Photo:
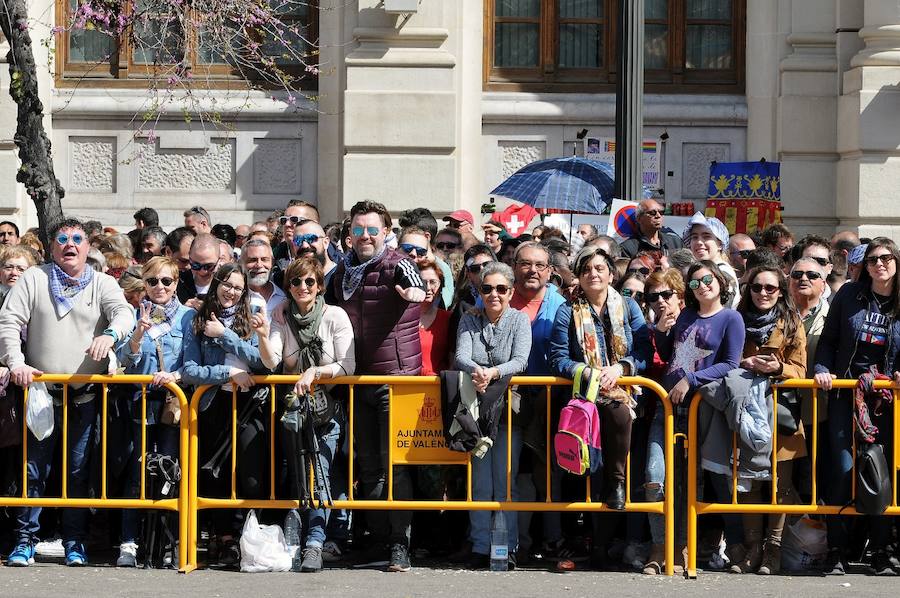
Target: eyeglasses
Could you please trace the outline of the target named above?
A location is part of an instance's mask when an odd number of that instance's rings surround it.
[[[307,288],[307,289],[311,289],[317,282],[314,277],[309,277],[303,278],[299,277],[295,277],[290,280],[291,287],[299,287],[304,284]]]
[[[540,262],[534,262],[523,260],[516,261],[516,265],[526,270],[534,269],[538,272],[542,272],[549,268],[549,264]]]
[[[822,278],[822,274],[818,272],[814,271],[807,271],[795,270],[790,273],[791,278],[798,281],[802,279],[804,275],[806,276],[809,281],[814,281]]]
[[[61,233],[56,236],[56,242],[61,246],[66,246],[71,239],[73,245],[80,246],[84,239],[84,235],[77,233],[70,235],[63,233]]]
[[[279,219],[279,224],[283,226],[289,222],[295,226],[302,221],[305,221],[305,219],[299,216],[280,216]]]
[[[245,291],[244,287],[236,286],[229,282],[225,281],[220,281],[220,285],[226,292],[230,292],[238,294],[241,294]]]
[[[172,278],[168,277],[157,278],[159,277],[149,277],[143,280],[148,287],[155,287],[161,282],[164,287],[169,287],[176,281]]]
[[[875,256],[868,256],[864,258],[864,262],[869,266],[875,266],[879,261],[886,266],[892,262],[894,258],[893,254],[888,253]]]
[[[510,289],[510,287],[502,284],[494,286],[495,285],[481,284],[480,289],[481,293],[486,296],[491,294],[495,289],[499,295],[505,295]]]
[[[742,259],[747,260],[754,250],[748,249],[744,249],[742,250],[735,250],[730,252],[731,256],[739,255]]]
[[[764,291],[766,294],[770,295],[774,294],[780,290],[778,286],[774,285],[757,283],[749,284],[750,291],[756,294],[760,294]]]
[[[428,249],[409,243],[402,243],[398,246],[403,252],[409,254],[414,253],[418,257],[424,257],[428,254]]]
[[[381,230],[379,227],[373,226],[364,227],[362,226],[354,226],[351,230],[353,236],[358,237],[362,236],[363,234],[367,232],[369,236],[377,236]]]
[[[436,248],[442,251],[451,251],[459,247],[460,245],[459,243],[451,242],[437,242],[435,245]]]
[[[674,294],[675,296],[675,291],[671,290],[666,290],[664,291],[653,292],[645,294],[645,297],[648,303],[655,303],[661,298],[667,302]]]
[[[643,212],[643,215],[647,215],[652,217],[656,217],[664,215],[664,211],[662,210],[649,210]]]
[[[13,264],[4,264],[2,267],[3,270],[8,271],[15,271],[19,273],[22,273],[28,268]]]
[[[827,258],[821,257],[807,257],[804,259],[810,259],[814,261],[820,265],[820,266],[824,267],[831,263],[831,260]]]
[[[471,264],[466,267],[467,271],[472,274],[478,274],[486,264],[491,262],[482,262],[484,263]]]
[[[216,268],[218,262],[208,263],[200,263],[191,261],[190,266],[191,270],[196,271],[210,272]]]
[[[642,302],[645,296],[644,292],[640,291],[635,291],[631,289],[626,288],[621,290],[621,295],[624,297],[629,297],[633,298],[637,302]]]
[[[638,268],[627,268],[626,274],[640,273],[645,276],[649,276],[651,270],[647,267],[642,267]]]
[[[301,234],[293,236],[293,243],[296,247],[300,247],[304,243],[311,245],[316,244],[321,237],[318,235],[309,233],[307,234]]]
[[[714,279],[713,275],[708,274],[699,278],[690,280],[688,285],[690,289],[695,290],[700,287],[701,281],[706,287],[711,287]]]

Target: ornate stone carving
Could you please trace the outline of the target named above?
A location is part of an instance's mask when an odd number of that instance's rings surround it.
[[[542,141],[500,141],[499,145],[501,152],[501,173],[504,180],[526,165],[532,162],[543,159],[546,155],[546,142]]]
[[[138,176],[137,189],[142,190],[181,190],[234,192],[235,148],[233,139],[214,139],[205,150],[186,149],[160,149],[157,144],[146,141],[140,142],[142,151],[138,163]]]
[[[730,161],[730,144],[702,143],[683,143],[682,148],[682,197],[686,199],[703,199],[707,197],[710,161],[722,162]]]
[[[253,153],[253,193],[258,194],[285,194],[298,195],[302,192],[301,178],[302,139],[275,139],[265,138],[253,140],[256,146]]]
[[[73,136],[69,138],[70,174],[70,187],[72,191],[79,191],[109,193],[115,193],[116,170],[116,137],[81,137]]]

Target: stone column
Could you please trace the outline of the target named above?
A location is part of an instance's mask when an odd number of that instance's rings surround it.
[[[861,236],[871,237],[884,235],[900,240],[900,120],[900,3],[895,0],[865,0],[862,25],[859,34],[864,46],[850,61],[851,68],[844,74],[843,91],[839,104],[838,125],[838,150],[841,156],[837,173],[837,214],[840,228],[855,228]]]
[[[616,184],[615,188],[617,197],[625,200],[636,201],[642,196],[642,170],[641,151],[643,128],[643,94],[644,74],[643,70],[644,10],[644,0],[620,0],[618,4],[618,25],[616,89],[616,149],[615,156]]]
[[[379,0],[359,0],[358,10],[348,9],[356,23],[352,35],[357,45],[346,57],[346,88],[344,103],[342,209],[347,210],[358,200],[370,199],[382,202],[393,212],[424,205],[439,216],[461,206],[471,210],[481,203],[481,198],[465,196],[463,191],[477,188],[469,179],[477,180],[480,151],[480,120],[474,116],[480,99],[481,37],[473,30],[471,14],[482,15],[467,3],[422,1],[417,12],[409,16],[387,14]],[[470,69],[477,69],[478,83],[473,85],[470,75]]]
[[[781,169],[783,215],[787,223],[800,234],[815,232],[830,237],[835,224],[835,168],[839,157],[836,150],[837,132],[838,63],[836,54],[835,5],[817,0],[792,0],[789,15],[790,30],[785,39],[790,52],[780,62],[780,88],[776,105],[777,127],[776,140]],[[750,159],[759,157],[751,154]]]

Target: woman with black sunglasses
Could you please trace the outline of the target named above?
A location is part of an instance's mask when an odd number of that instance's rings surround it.
[[[615,269],[615,261],[603,250],[595,245],[580,250],[575,259],[573,272],[578,280],[576,299],[558,309],[552,332],[549,351],[550,363],[555,374],[572,379],[581,366],[586,366],[582,373],[584,380],[599,376],[599,391],[596,397],[588,397],[596,401],[600,419],[604,469],[603,482],[592,486],[595,499],[602,497],[610,509],[625,510],[626,461],[631,445],[632,425],[638,405],[632,395],[616,386],[620,377],[638,375],[645,369],[650,356],[649,332],[642,311],[634,299],[622,296],[612,285]],[[612,525],[603,529],[595,516],[595,566],[605,567],[605,547]]]
[[[479,289],[483,307],[470,309],[462,316],[457,337],[455,368],[470,375],[477,393],[483,394],[494,381],[526,371],[531,347],[531,324],[527,314],[508,306],[513,294],[514,276],[511,267],[499,262],[492,262],[481,268]],[[511,436],[507,434],[507,408],[503,406],[500,414],[499,431],[493,441],[478,458],[472,458],[472,500],[505,501],[507,496],[506,477],[507,466],[511,472],[510,498],[517,501],[518,493],[515,483],[522,444],[521,428],[513,422]],[[471,511],[470,516],[470,539],[472,543],[472,568],[487,568],[489,562],[491,511]],[[508,539],[509,567],[515,569],[518,538],[517,514],[513,511],[498,514],[505,517]],[[507,463],[508,445],[512,461]],[[505,405],[505,400],[501,400],[499,405]]]
[[[137,326],[116,348],[117,357],[125,367],[124,374],[153,375],[153,381],[146,391],[146,452],[162,454],[175,460],[179,460],[179,435],[174,406],[166,404],[165,383],[179,383],[184,359],[185,337],[191,327],[196,312],[180,303],[176,295],[179,269],[176,262],[168,257],[157,256],[149,259],[142,269],[144,296],[136,311]],[[140,489],[140,470],[145,460],[141,452],[142,424],[142,391],[138,389],[129,393],[128,401],[114,403],[125,408],[133,449],[124,464],[124,489],[127,497],[137,497]],[[126,508],[122,513],[121,543],[117,567],[136,567],[140,533],[141,511]]]
[[[232,390],[237,391],[237,416],[244,423],[238,427],[237,489],[241,498],[262,498],[264,485],[262,477],[267,469],[267,450],[264,431],[267,405],[251,392],[253,372],[265,372],[259,351],[259,343],[250,322],[251,314],[246,272],[238,264],[227,264],[220,267],[213,276],[208,292],[184,339],[185,351],[182,375],[184,383],[195,386],[212,385],[201,397],[198,408],[200,413],[199,434],[200,491],[203,496],[226,497],[230,495],[230,479],[227,473],[215,473],[212,467],[202,467],[216,458],[221,459],[223,445],[231,442],[232,416]],[[211,516],[213,527],[210,543],[218,554],[218,563],[230,566],[237,565],[241,559],[237,538],[239,523],[230,510],[216,509]],[[220,535],[215,542],[215,533]]]
[[[788,291],[787,279],[779,267],[763,266],[750,270],[737,310],[743,316],[746,332],[741,367],[757,375],[775,379],[804,378],[806,374],[806,338],[804,329]],[[730,570],[735,573],[777,574],[781,567],[780,549],[786,514],[769,515],[767,533],[763,539],[763,514],[744,514],[743,518],[744,538],[744,558],[731,563]],[[779,429],[794,428],[794,433],[778,433],[777,438],[777,503],[782,504],[797,504],[799,500],[793,481],[793,461],[807,455],[804,429],[798,413],[790,416],[780,412]],[[747,497],[740,502],[760,503],[769,501],[763,499],[763,479],[744,479],[742,484],[749,488]]]
[[[656,322],[668,318],[676,320],[684,307],[685,283],[681,271],[674,268],[652,272],[645,284],[646,316],[647,322]],[[651,420],[647,437],[646,463],[644,470],[644,498],[650,502],[660,502],[664,499],[665,456],[664,411],[655,401],[646,404]],[[643,568],[643,574],[660,575],[665,569],[665,521],[663,516],[650,514],[648,518],[652,544],[650,554]],[[662,381],[668,364],[660,356],[656,348],[655,336],[651,336],[653,357],[645,375],[656,381]],[[676,506],[679,510],[677,538],[678,544],[686,544],[686,539],[682,503],[676,501]],[[640,463],[634,457],[632,463]],[[684,433],[686,429],[675,430]]]
[[[325,288],[323,267],[315,257],[305,256],[291,262],[285,273],[285,290],[290,296],[284,316],[284,322],[273,321],[271,327],[265,312],[252,315],[252,324],[259,337],[261,357],[267,368],[274,369],[282,362],[284,373],[301,375],[293,388],[298,397],[310,394],[316,386],[335,377],[353,375],[356,363],[352,324],[347,314],[341,307],[325,304],[324,297]],[[315,429],[319,452],[317,474],[325,477],[331,488],[330,472],[344,425],[344,415],[339,403],[328,394],[329,386],[323,396],[331,403],[327,408],[330,418],[325,415]],[[301,572],[318,572],[323,566],[322,549],[326,539],[325,531],[331,510],[319,508],[304,511],[306,535],[304,539],[301,566]],[[322,496],[315,496],[313,500],[327,502],[327,494]],[[321,482],[315,486],[319,491],[326,486]]]
[[[491,248],[484,244],[477,244],[466,250],[463,256],[463,266],[457,277],[455,295],[452,308],[449,329],[450,338],[455,340],[460,321],[464,314],[476,306],[479,298],[478,288],[480,284],[480,274],[482,269],[486,264],[497,261],[497,257]]]
[[[857,282],[850,282],[841,287],[832,300],[815,355],[815,381],[820,388],[831,391],[833,378],[857,378],[875,368],[879,373],[893,377],[895,383],[900,383],[898,356],[900,349],[900,281],[897,276],[900,251],[894,241],[885,237],[878,237],[869,242],[863,257],[863,267]],[[850,502],[853,472],[854,400],[849,390],[830,392],[828,403],[829,473],[826,497],[828,505],[845,505]],[[869,534],[872,557],[871,565],[876,575],[895,575],[887,547],[891,537],[891,519],[869,517],[870,529]],[[846,572],[847,522],[841,516],[830,516],[827,522],[829,553],[825,568],[825,574],[842,575]],[[882,445],[889,464],[898,465],[890,458],[893,453],[893,408],[870,404],[869,411],[872,422],[878,429],[874,442]]]

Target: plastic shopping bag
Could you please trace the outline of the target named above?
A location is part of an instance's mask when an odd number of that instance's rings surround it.
[[[828,549],[826,527],[824,522],[804,516],[795,523],[785,527],[782,544],[782,569],[789,572],[812,571],[821,570],[824,565]]]
[[[287,545],[281,527],[277,525],[259,525],[254,509],[248,513],[240,541],[241,553],[241,572],[281,572],[290,570],[292,562],[292,552]]]
[[[53,401],[43,382],[33,382],[28,388],[26,418],[27,427],[39,441],[48,438],[54,431],[54,412]]]

